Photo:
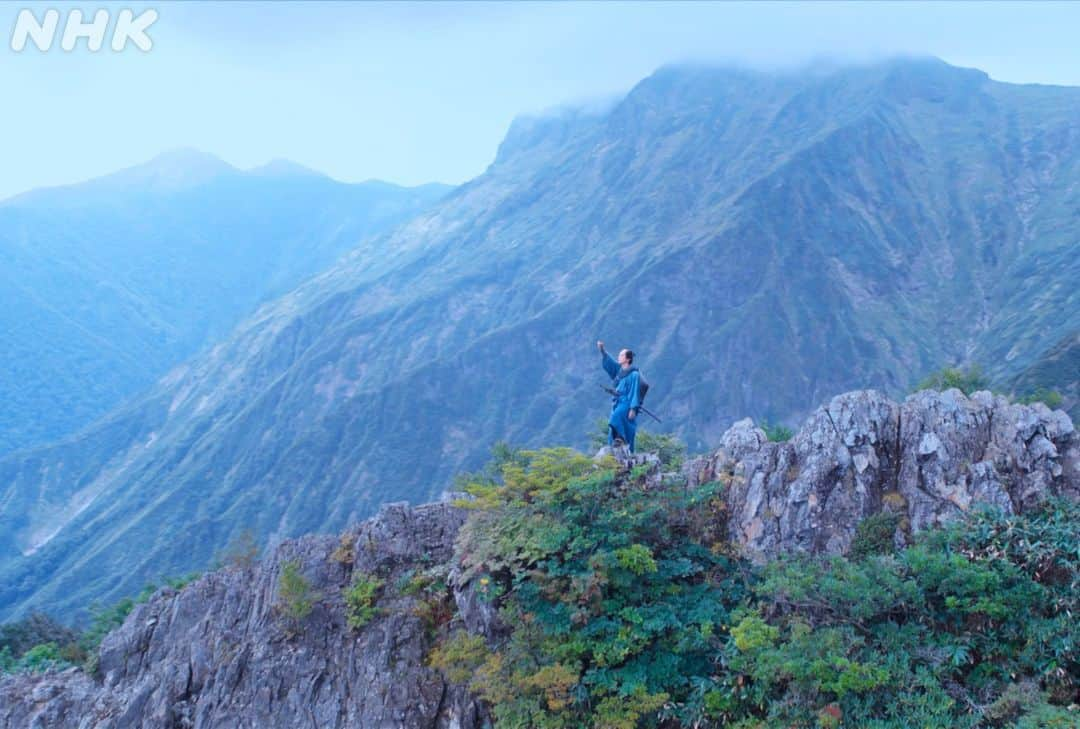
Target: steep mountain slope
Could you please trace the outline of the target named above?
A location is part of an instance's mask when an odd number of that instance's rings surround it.
[[[1002,344],[1003,333],[1025,326],[1033,338],[1010,358],[986,362],[1002,374],[1022,369],[1080,323],[1075,231],[1080,89],[996,84],[981,73],[932,61],[905,60],[820,74],[775,75],[725,69],[670,67],[645,80],[610,110],[515,121],[490,170],[408,224],[358,246],[335,267],[260,310],[211,352],[176,369],[149,391],[74,439],[0,461],[0,617],[11,617],[36,604],[74,612],[92,596],[110,598],[135,591],[144,578],[201,566],[244,526],[269,539],[340,528],[391,500],[428,501],[457,473],[480,463],[498,437],[522,444],[581,442],[606,407],[595,339],[636,349],[653,385],[649,403],[695,450],[715,442],[733,421],[747,415],[795,423],[821,400],[856,384],[897,396],[926,371]],[[1021,297],[1004,283],[1039,288],[1038,301]]]
[[[438,185],[410,190],[383,183],[343,184],[290,163],[279,162],[243,172],[212,156],[190,150],[175,150],[142,165],[77,185],[34,191],[0,203],[0,330],[3,344],[0,356],[0,453],[62,437],[105,413],[127,396],[145,389],[173,366],[228,331],[262,301],[288,291],[306,277],[326,267],[361,238],[388,229],[423,208],[449,189]]]
[[[1062,401],[1060,407],[1068,412],[1074,422],[1080,423],[1080,331],[1068,335],[1049,349],[1037,360],[1022,371],[1011,384],[1014,391],[1022,393],[1034,393],[1040,388],[1052,389],[1062,395]]]

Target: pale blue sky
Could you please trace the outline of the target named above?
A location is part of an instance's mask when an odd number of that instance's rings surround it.
[[[0,87],[4,92],[0,198],[35,187],[77,181],[142,162],[167,149],[188,145],[213,153],[240,167],[251,167],[277,157],[288,158],[349,182],[377,178],[408,185],[432,181],[459,183],[485,170],[514,115],[620,94],[661,65],[682,60],[734,61],[751,65],[793,65],[821,56],[860,60],[895,53],[929,53],[956,65],[981,68],[1000,81],[1080,85],[1080,3],[756,3],[418,3],[105,3],[104,7],[158,10],[151,51],[114,52],[10,50],[11,31],[20,8],[81,7],[88,15],[103,4],[2,2],[0,24],[6,35],[0,54]]]

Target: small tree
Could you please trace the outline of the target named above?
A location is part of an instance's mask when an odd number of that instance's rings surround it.
[[[218,565],[229,565],[245,569],[254,565],[258,558],[260,549],[253,531],[250,527],[246,527],[232,539],[221,556],[215,559]]]

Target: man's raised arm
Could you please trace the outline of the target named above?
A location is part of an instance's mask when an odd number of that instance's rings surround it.
[[[602,355],[602,366],[609,376],[613,378],[618,374],[619,367],[617,362],[606,352],[602,341],[598,341],[597,344],[598,348]]]

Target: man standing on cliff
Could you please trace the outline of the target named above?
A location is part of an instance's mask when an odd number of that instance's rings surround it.
[[[613,403],[608,425],[608,443],[613,446],[624,442],[629,448],[629,452],[633,453],[637,424],[637,415],[641,405],[639,389],[640,376],[637,367],[633,365],[633,352],[628,349],[620,350],[617,362],[606,352],[603,341],[598,341],[597,346],[602,355],[602,365],[607,374],[613,378],[613,389],[617,392],[613,397]]]

